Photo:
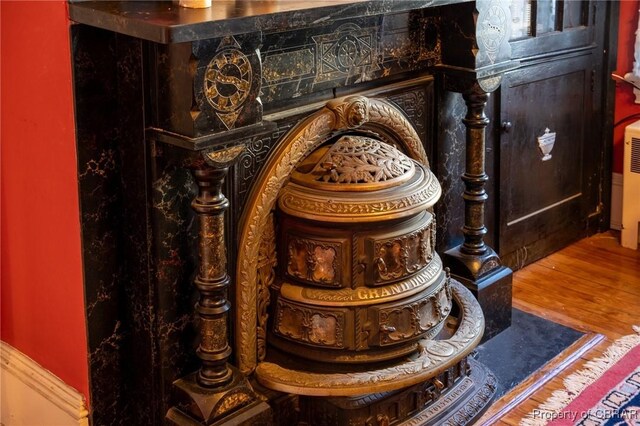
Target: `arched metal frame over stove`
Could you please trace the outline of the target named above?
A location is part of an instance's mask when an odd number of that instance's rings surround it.
[[[391,104],[383,100],[354,96],[331,101],[323,108],[297,124],[279,143],[265,164],[249,196],[240,222],[237,259],[235,319],[235,345],[238,368],[247,375],[254,372],[261,383],[273,389],[304,395],[349,396],[399,389],[424,381],[460,361],[480,342],[484,327],[484,319],[480,308],[470,292],[457,282],[452,281],[453,298],[460,310],[460,321],[454,335],[446,340],[421,340],[419,354],[393,362],[383,368],[346,374],[321,374],[294,370],[266,361],[268,288],[274,277],[275,255],[274,211],[279,193],[298,164],[316,149],[337,135],[358,132],[375,135],[377,139],[395,146],[411,158],[428,166],[427,156],[418,135],[403,114]]]

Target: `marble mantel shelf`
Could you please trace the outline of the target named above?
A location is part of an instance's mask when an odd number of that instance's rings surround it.
[[[169,1],[88,1],[72,2],[69,6],[69,16],[72,21],[163,44],[187,42],[257,31],[289,30],[309,26],[338,18],[342,19],[405,11],[465,2],[470,0],[365,0],[348,1],[341,0],[279,1],[223,0],[213,0],[213,7],[205,9],[191,9],[183,8]]]

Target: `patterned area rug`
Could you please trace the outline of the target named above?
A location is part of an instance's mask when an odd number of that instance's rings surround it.
[[[640,426],[640,327],[633,327],[636,334],[624,337],[618,340],[604,352],[603,356],[587,362],[583,369],[572,374],[564,380],[565,389],[554,391],[552,396],[521,421],[522,426],[552,425],[613,426],[629,425]]]

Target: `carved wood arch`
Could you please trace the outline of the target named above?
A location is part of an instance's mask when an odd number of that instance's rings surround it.
[[[272,213],[279,193],[288,180],[290,174],[300,161],[334,135],[356,129],[360,129],[377,133],[381,139],[397,146],[410,157],[428,166],[428,160],[422,143],[416,131],[401,111],[387,101],[359,96],[353,96],[330,101],[320,110],[301,121],[280,140],[264,165],[249,195],[240,221],[236,272],[235,343],[238,367],[243,373],[250,374],[257,366],[259,355],[265,348],[264,338],[257,336],[265,331],[266,321],[263,317],[268,301],[268,289],[264,288],[273,277],[273,268],[275,261],[275,244]]]

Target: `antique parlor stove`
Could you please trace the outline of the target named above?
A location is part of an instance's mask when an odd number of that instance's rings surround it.
[[[446,281],[441,261],[435,253],[435,225],[433,215],[426,211],[440,196],[440,188],[434,175],[425,167],[407,157],[391,145],[366,136],[340,136],[334,143],[315,150],[292,172],[290,182],[283,188],[279,197],[278,246],[280,272],[272,287],[272,333],[269,337],[270,344],[286,352],[316,361],[342,363],[368,363],[393,359],[416,351],[418,338],[432,338],[440,331],[451,308],[450,284]]]
[[[469,291],[450,277],[435,249],[435,220],[432,207],[441,195],[440,185],[428,166],[426,154],[413,127],[398,109],[384,100],[356,96],[329,102],[324,108],[301,121],[282,140],[254,187],[241,227],[238,298],[249,292],[257,294],[257,333],[251,337],[249,322],[238,322],[239,348],[251,348],[256,340],[256,354],[240,349],[241,368],[255,372],[255,379],[268,393],[275,391],[290,394],[298,408],[296,418],[280,419],[287,410],[274,403],[278,423],[325,424],[399,424],[410,420],[416,424],[455,419],[459,424],[474,417],[495,391],[492,377],[478,364],[472,370],[467,356],[479,342],[485,327],[481,309]],[[243,306],[239,306],[238,318],[246,318]],[[251,255],[252,244],[258,247],[258,256]],[[256,269],[255,278],[243,274]]]
[[[484,243],[486,105],[489,93],[499,86],[502,73],[513,68],[508,41],[510,11],[505,0],[387,1],[327,2],[219,1],[208,11],[185,11],[167,2],[73,2],[69,8],[72,27],[78,143],[80,178],[93,423],[208,425],[403,425],[471,423],[488,404],[496,391],[493,376],[469,356],[487,329],[492,336],[510,323],[510,270],[502,266],[496,253]],[[435,159],[440,184],[430,168],[425,147]],[[449,237],[463,227],[457,241]]]

